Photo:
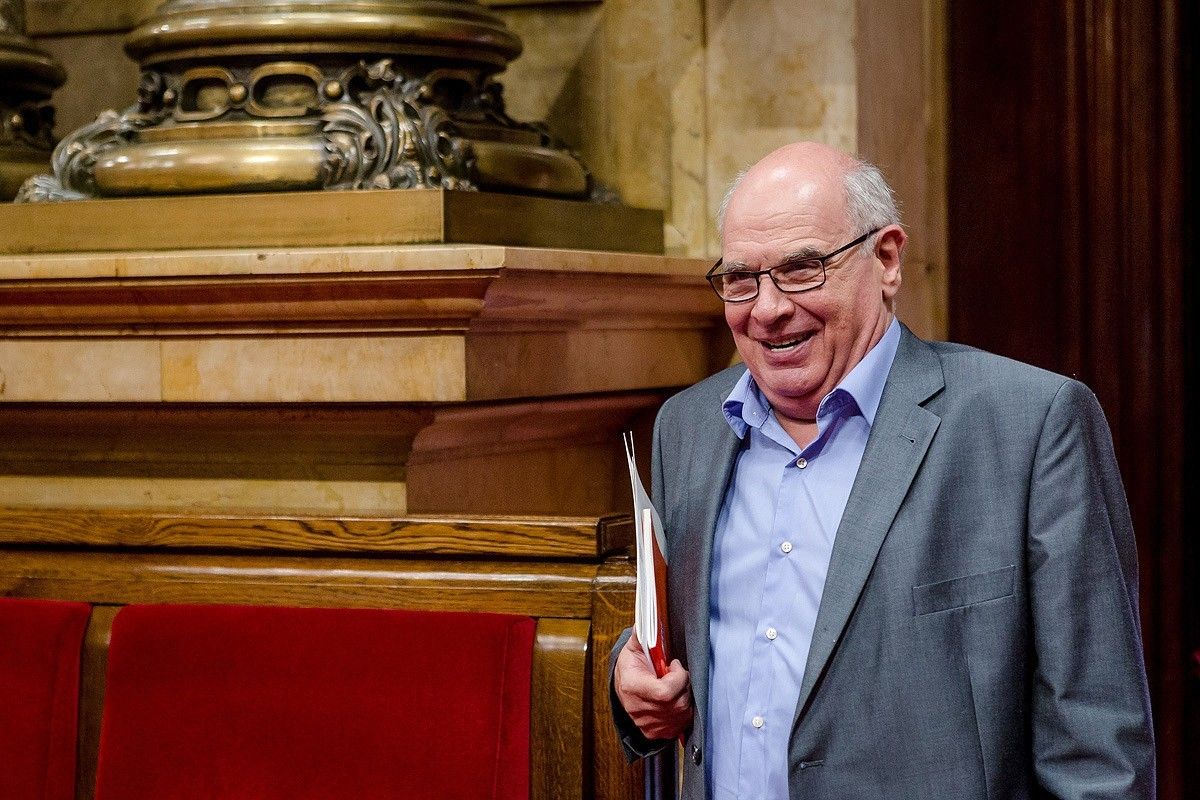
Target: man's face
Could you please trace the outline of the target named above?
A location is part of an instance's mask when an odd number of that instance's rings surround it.
[[[889,248],[903,246],[903,233],[897,228],[891,228],[826,262],[826,283],[818,289],[800,293],[781,293],[767,275],[760,278],[758,297],[750,301],[725,304],[725,315],[740,355],[777,414],[793,421],[813,421],[821,399],[837,385],[880,338],[891,320],[889,303],[899,282],[899,253],[896,249],[894,269],[889,265]],[[851,229],[846,218],[844,191],[824,191],[813,185],[782,199],[774,192],[763,197],[735,198],[726,219],[723,255],[726,268],[736,266],[756,271],[773,267],[796,255],[821,255],[836,250],[866,232]]]

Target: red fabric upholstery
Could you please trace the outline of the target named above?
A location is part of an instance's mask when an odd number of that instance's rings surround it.
[[[484,614],[214,606],[129,606],[116,615],[111,642],[98,772],[97,800],[357,798],[483,798],[527,800],[529,789],[529,742],[532,648],[536,623],[530,618]]]
[[[89,604],[11,599],[0,599],[0,798],[7,800],[70,800],[75,794],[76,745],[81,647],[90,612]]]

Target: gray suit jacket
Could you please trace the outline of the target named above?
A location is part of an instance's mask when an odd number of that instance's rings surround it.
[[[834,545],[790,738],[790,795],[796,799],[1153,798],[1154,746],[1137,607],[1137,567],[1131,522],[1107,426],[1095,396],[1079,382],[963,346],[923,342],[905,329]],[[667,400],[654,427],[653,492],[668,537],[671,634],[675,653],[690,671],[697,717],[685,745],[684,798],[703,798],[709,656],[709,575],[716,519],[741,444],[722,416],[721,404],[744,368],[735,366]],[[642,738],[614,697],[614,721],[631,758],[663,746]]]

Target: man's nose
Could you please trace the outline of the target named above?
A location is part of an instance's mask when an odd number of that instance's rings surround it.
[[[752,302],[751,315],[756,322],[763,325],[770,324],[789,314],[794,306],[786,294],[780,291],[768,274],[758,275],[759,287],[758,295]]]

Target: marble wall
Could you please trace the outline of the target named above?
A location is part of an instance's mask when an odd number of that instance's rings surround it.
[[[712,220],[723,193],[737,171],[780,145],[800,139],[816,139],[853,151],[856,147],[855,9],[852,4],[830,0],[609,0],[594,6],[513,9],[506,13],[507,22],[523,37],[528,52],[508,69],[507,93],[514,115],[545,119],[583,156],[600,178],[618,190],[626,202],[665,210],[667,249],[678,255],[707,256],[720,250]]]
[[[720,252],[714,218],[726,188],[738,171],[779,146],[800,139],[818,140],[854,152],[880,164],[895,188],[910,238],[899,314],[919,334],[940,339],[946,332],[945,183],[945,0],[605,0],[600,4],[509,9],[504,16],[526,42],[526,53],[509,68],[506,78],[510,107],[516,117],[545,119],[627,203],[664,209],[666,246],[672,254],[713,258]]]
[[[705,10],[709,44],[706,83],[706,115],[707,213],[713,218],[728,184],[739,170],[780,146],[803,138],[820,141],[852,152],[857,149],[855,32],[856,20],[854,5],[837,0],[709,0]],[[719,248],[713,224],[706,226],[709,253]]]

